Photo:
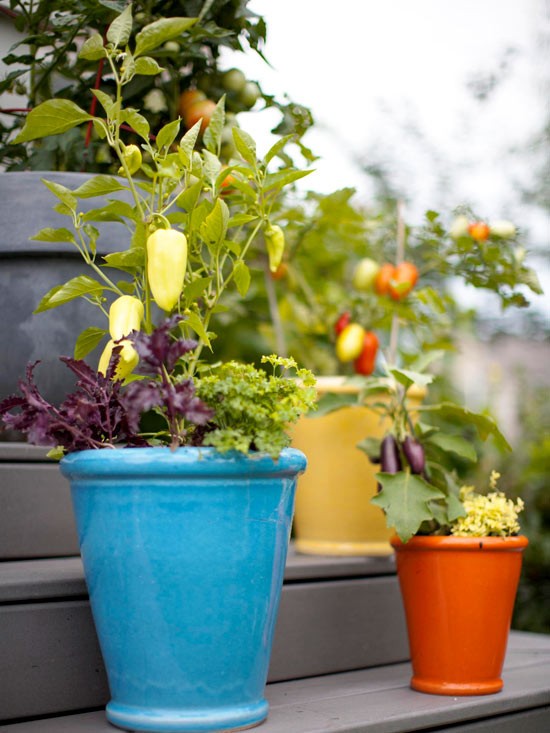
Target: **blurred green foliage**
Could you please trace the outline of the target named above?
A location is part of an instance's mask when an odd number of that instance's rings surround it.
[[[0,163],[7,170],[57,170],[103,172],[115,172],[118,167],[105,144],[94,134],[86,141],[86,128],[75,129],[42,142],[11,145],[11,141],[24,124],[27,110],[52,97],[70,99],[84,109],[91,110],[95,104],[91,89],[97,88],[108,94],[113,94],[114,82],[108,68],[100,62],[79,58],[77,54],[84,40],[94,32],[104,35],[111,21],[127,4],[126,0],[36,0],[32,4],[20,0],[10,0],[10,9],[21,38],[2,60],[9,71],[0,83],[0,93],[9,92],[19,95],[17,107],[8,109],[0,128]],[[313,122],[309,109],[289,100],[282,102],[262,90],[257,81],[245,80],[257,91],[248,100],[225,83],[224,69],[220,67],[220,54],[224,48],[239,53],[252,50],[262,56],[266,33],[264,18],[248,9],[249,0],[135,0],[133,4],[134,32],[159,18],[198,17],[200,22],[180,37],[151,52],[165,72],[157,76],[136,76],[124,91],[125,105],[140,108],[154,130],[179,117],[181,92],[198,86],[214,103],[226,94],[226,109],[235,115],[254,106],[258,95],[264,107],[276,107],[280,112],[280,121],[275,130],[278,135],[294,134],[304,156],[311,159],[313,154],[298,141],[301,136]],[[129,135],[126,143],[140,142]]]
[[[529,539],[529,545],[524,554],[524,562],[512,626],[517,629],[550,634],[550,487],[548,481],[548,473],[550,465],[550,406],[547,389],[540,386],[533,388],[525,380],[521,390],[522,398],[520,413],[521,438],[512,455],[503,457],[496,468],[502,473],[501,485],[509,496],[517,495],[522,497],[525,503],[525,509],[521,517],[522,531]]]

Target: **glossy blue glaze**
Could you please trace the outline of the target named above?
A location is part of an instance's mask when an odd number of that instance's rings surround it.
[[[71,454],[61,461],[61,470],[70,480],[82,555],[93,614],[107,670],[112,698],[106,709],[110,722],[132,730],[183,733],[227,730],[259,724],[267,715],[267,703],[263,697],[290,533],[296,478],[306,467],[304,454],[287,448],[276,462],[266,456],[221,455],[213,449],[181,448],[174,452],[164,448],[85,451]]]

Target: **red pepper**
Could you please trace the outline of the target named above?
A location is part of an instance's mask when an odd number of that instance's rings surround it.
[[[363,338],[363,345],[361,353],[354,361],[354,369],[356,373],[367,376],[373,373],[375,367],[377,354],[379,345],[379,340],[375,333],[371,331],[366,331]]]
[[[335,334],[338,336],[351,321],[351,314],[349,311],[345,311],[340,315],[335,324],[334,327]]]

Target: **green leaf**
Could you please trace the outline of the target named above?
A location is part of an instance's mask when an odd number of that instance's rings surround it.
[[[350,393],[326,393],[320,397],[317,404],[318,406],[316,411],[309,416],[313,418],[320,417],[347,406],[357,406],[357,395]]]
[[[61,446],[57,446],[51,449],[46,453],[46,458],[53,460],[59,461],[66,455],[64,450]]]
[[[113,200],[104,206],[99,208],[93,209],[88,211],[82,215],[82,221],[111,221],[124,222],[124,217],[136,222],[136,214],[132,206],[127,202]]]
[[[66,203],[60,202],[52,207],[54,211],[62,215],[72,217],[74,211],[65,204]],[[75,202],[76,204],[76,199]]]
[[[228,224],[228,228],[240,226],[247,224],[258,219],[258,215],[244,214],[236,214],[230,218]]]
[[[76,341],[74,349],[74,359],[82,359],[94,349],[108,333],[106,330],[95,327],[90,327],[81,332]]]
[[[372,378],[367,379],[365,385],[359,385],[361,390],[361,400],[378,395],[389,395],[394,394],[395,390],[386,378]]]
[[[432,407],[432,411],[437,411],[442,417],[450,420],[460,426],[473,425],[477,430],[481,439],[485,441],[490,436],[492,436],[498,448],[502,450],[511,451],[511,447],[493,419],[488,416],[472,412],[466,408],[460,406],[453,403],[441,403],[440,405]],[[415,408],[419,411],[426,411],[430,410],[430,406]]]
[[[135,73],[135,65],[136,63],[133,56],[127,47],[124,60],[120,70],[121,72],[121,82],[123,85],[128,83],[134,77]]]
[[[439,432],[439,428],[433,426],[423,422],[419,420],[415,422],[415,430],[418,435],[424,440],[424,438],[428,438],[438,432]]]
[[[270,161],[283,150],[283,149],[290,140],[295,137],[293,133],[285,136],[281,138],[270,148],[265,157],[264,160],[266,167]]]
[[[447,509],[447,521],[450,523],[454,522],[457,519],[466,515],[466,510],[465,512],[464,506],[457,496],[451,491],[450,491],[447,497],[446,503]]]
[[[411,366],[412,371],[417,372],[424,372],[427,367],[435,361],[439,360],[445,356],[445,351],[441,349],[437,350],[429,351],[421,355],[415,360]]]
[[[131,295],[135,295],[135,288],[133,283],[123,280],[119,280],[116,284],[119,289],[125,294]]]
[[[367,437],[357,444],[357,448],[366,454],[369,459],[372,462],[380,463],[381,440],[379,438]]]
[[[164,68],[159,65],[157,61],[153,58],[149,57],[141,57],[136,60],[135,64],[134,73],[137,75],[156,75],[164,71]]]
[[[206,147],[212,154],[217,154],[221,141],[221,137],[225,122],[225,95],[223,95],[218,102],[213,112],[208,126],[204,134],[203,140]]]
[[[173,18],[162,18],[144,27],[136,36],[136,46],[134,56],[137,57],[158,47],[167,41],[175,38],[180,35],[191,27],[197,22],[197,18],[191,18],[175,17]]]
[[[222,168],[222,164],[216,155],[207,150],[203,150],[204,162],[204,176],[210,184],[214,189],[216,180]]]
[[[533,269],[529,268],[524,268],[521,278],[521,282],[529,287],[531,291],[537,294],[543,294],[543,290],[538,277],[536,273]]]
[[[145,266],[145,253],[143,249],[135,247],[131,249],[106,255],[103,258],[107,266],[111,267],[132,273]]]
[[[172,144],[178,135],[181,123],[179,119],[177,119],[169,123],[163,127],[161,129],[158,133],[156,139],[156,144],[159,151],[164,147],[169,148]]]
[[[245,161],[256,167],[257,162],[256,155],[256,146],[254,140],[248,133],[235,126],[232,130],[233,137],[236,148],[239,153]]]
[[[78,297],[85,295],[101,295],[105,287],[95,280],[87,276],[78,276],[60,286],[55,286],[43,297],[34,313],[39,313],[57,307]]]
[[[100,196],[114,192],[129,189],[113,176],[105,175],[96,175],[83,183],[83,184],[73,191],[73,194],[81,198],[88,198]]]
[[[105,123],[96,116],[92,121],[93,127],[98,137],[98,138],[102,140],[106,138],[107,134],[107,127]]]
[[[98,3],[103,6],[118,13],[122,12],[126,4],[126,0],[98,0]]]
[[[432,382],[434,378],[433,375],[421,373],[403,369],[391,369],[390,372],[400,384],[407,388],[414,384],[422,387],[426,386]]]
[[[47,242],[69,242],[74,243],[75,239],[74,234],[69,230],[65,228],[60,228],[56,229],[48,227],[41,230],[29,239],[33,240]]]
[[[63,133],[82,123],[94,118],[73,102],[66,99],[53,99],[42,103],[30,111],[26,119],[24,127],[15,139],[13,143],[20,143]]]
[[[131,4],[126,7],[124,11],[110,23],[107,32],[107,41],[112,44],[115,48],[126,45],[129,41],[132,29],[132,6]]]
[[[184,210],[186,212],[192,211],[198,202],[203,186],[202,181],[199,180],[185,190],[177,197],[176,202],[177,206]]]
[[[145,250],[146,244],[146,229],[145,225],[142,221],[136,220],[136,224],[131,240],[131,248]]]
[[[115,106],[115,100],[108,94],[98,89],[93,89],[92,92],[98,100],[105,111],[108,117],[113,117],[113,110]]]
[[[200,318],[195,312],[190,312],[186,314],[186,319],[185,324],[189,326],[198,336],[200,340],[204,343],[207,348],[211,348],[210,340],[206,331]]]
[[[69,189],[62,185],[45,179],[41,179],[45,186],[73,213],[76,211],[77,205],[77,199]]]
[[[149,137],[150,128],[148,120],[136,110],[132,108],[128,108],[122,111],[122,119],[142,138],[147,141]]]
[[[382,486],[381,492],[370,501],[385,511],[387,527],[394,527],[397,534],[403,542],[407,542],[418,530],[423,521],[433,519],[433,513],[428,503],[433,500],[445,498],[445,494],[425,481],[419,476],[406,471],[402,471],[395,474],[383,473],[377,473],[376,477]]]
[[[477,460],[477,454],[475,449],[471,442],[457,435],[449,435],[439,432],[430,436],[427,441],[446,452],[451,452],[465,459],[473,462]]]
[[[106,57],[107,53],[103,45],[103,41],[102,37],[99,33],[95,33],[87,39],[82,46],[80,51],[78,57],[86,60],[90,60],[94,61]]]
[[[194,280],[190,283],[185,285],[183,295],[186,304],[192,304],[206,291],[212,281],[212,277],[202,277]]]
[[[179,145],[178,154],[183,165],[190,167],[192,160],[193,151],[200,131],[201,124],[200,120],[188,130],[182,138]]]
[[[242,260],[238,260],[234,267],[233,273],[236,286],[241,297],[243,297],[247,294],[250,284],[251,278],[249,269]]]
[[[200,227],[200,235],[209,248],[214,251],[218,250],[225,238],[227,230],[229,217],[229,209],[223,200],[217,199],[214,207],[211,212],[207,215]]]
[[[282,171],[272,174],[268,174],[265,181],[264,190],[268,191],[272,189],[282,189],[283,187],[304,177],[311,174],[314,170],[295,170],[293,171]]]

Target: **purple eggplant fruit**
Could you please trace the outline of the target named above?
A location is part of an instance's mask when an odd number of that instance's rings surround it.
[[[380,454],[380,460],[382,472],[394,474],[401,470],[401,462],[399,452],[399,447],[395,438],[393,435],[389,434],[382,440]]]
[[[402,444],[402,449],[413,474],[422,474],[425,469],[425,454],[423,446],[414,438],[411,436],[407,436]]]

